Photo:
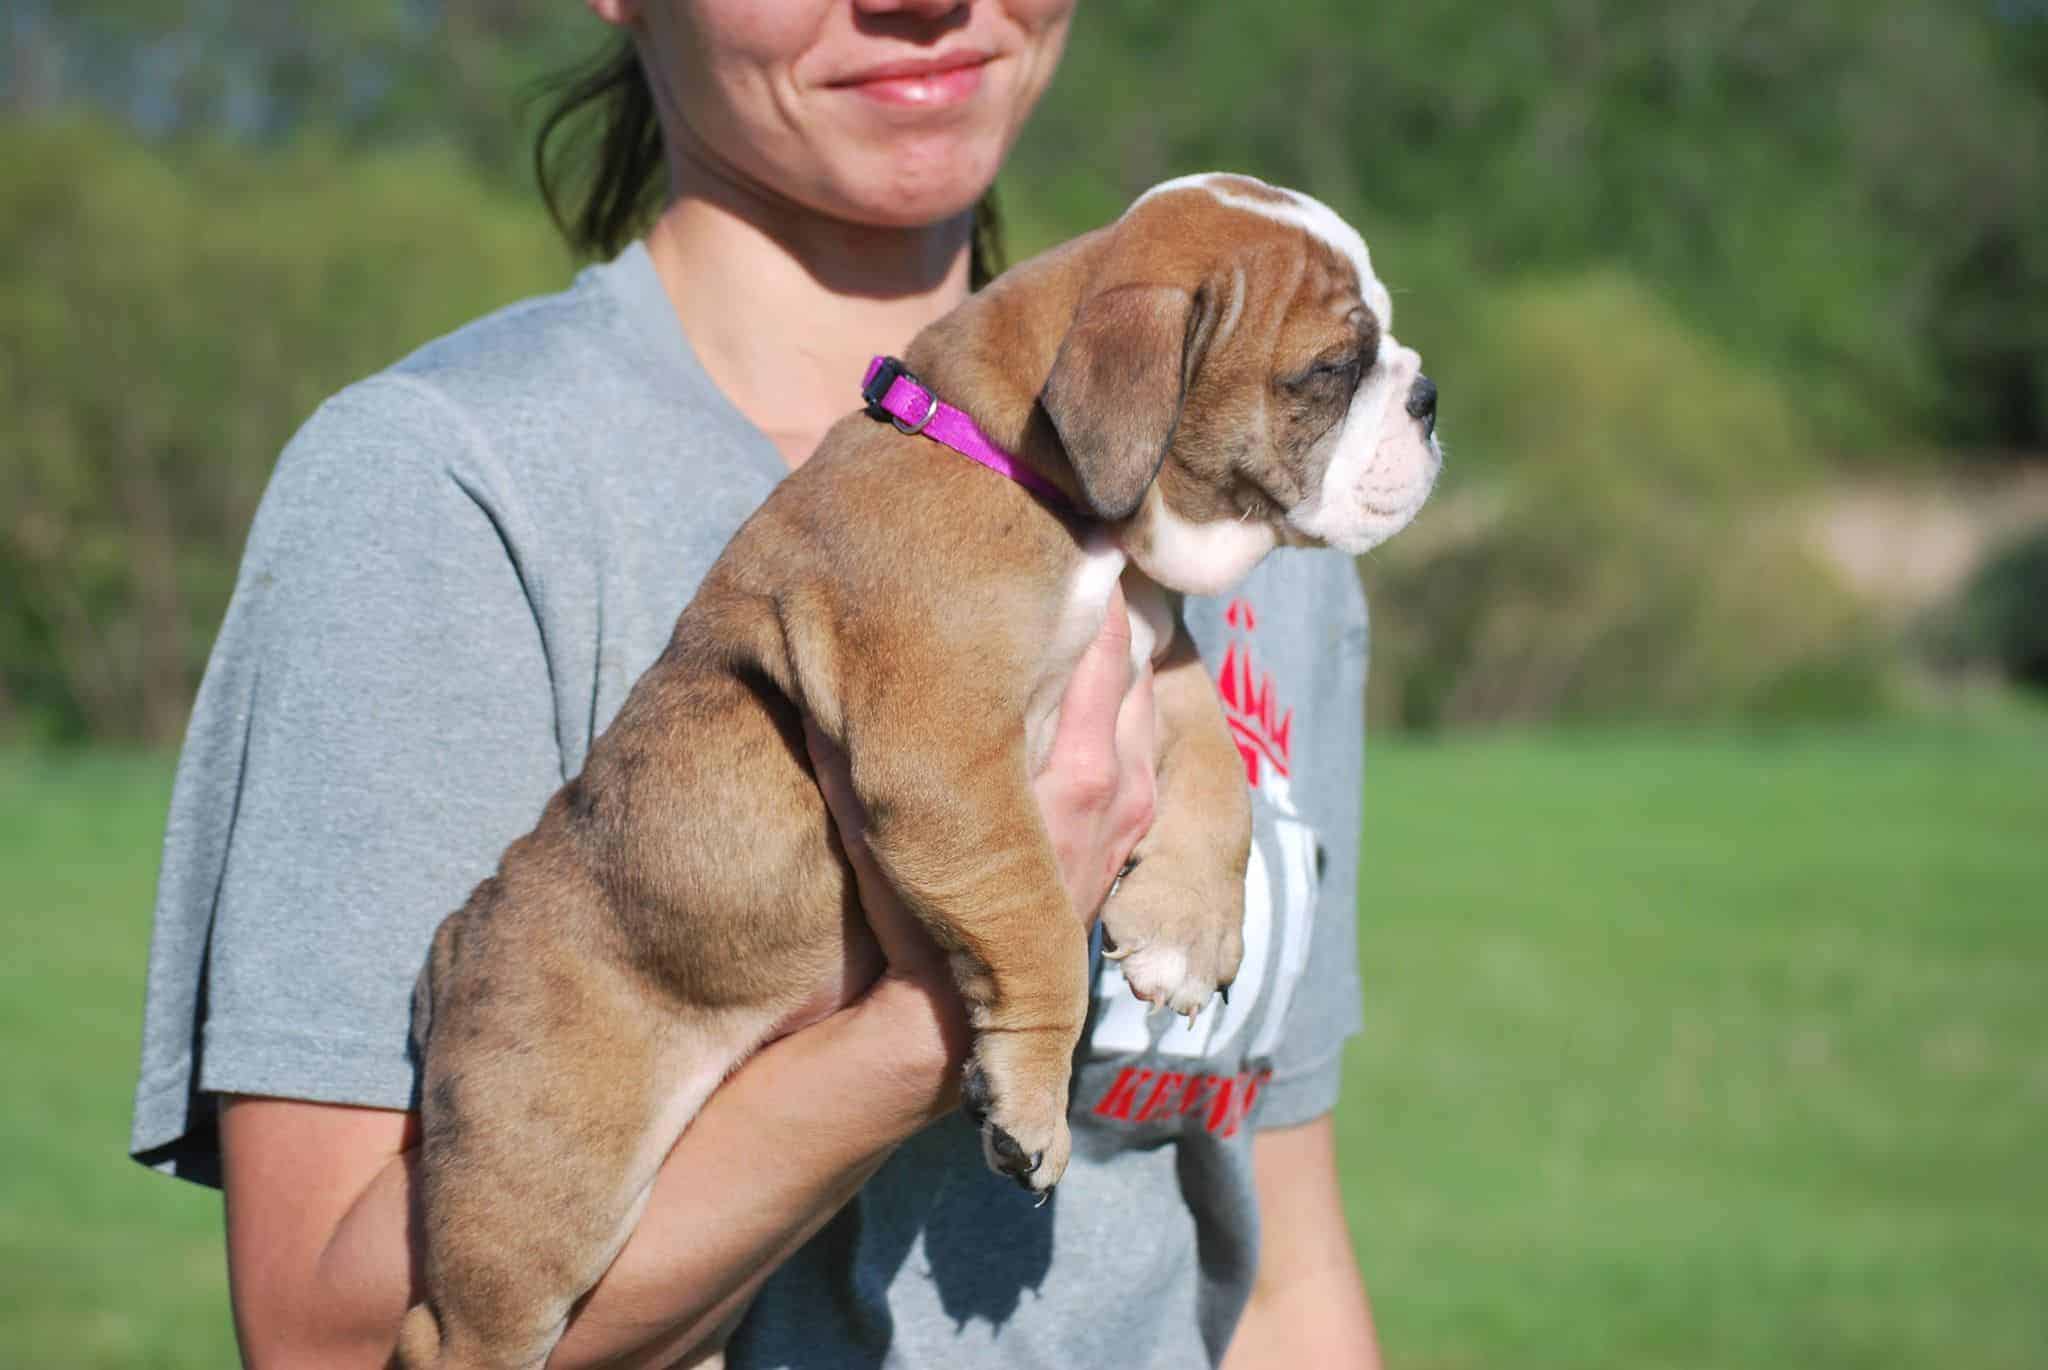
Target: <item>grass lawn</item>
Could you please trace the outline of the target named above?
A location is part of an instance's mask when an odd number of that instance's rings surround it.
[[[2048,729],[2024,723],[1992,729],[1925,726],[1852,734],[1618,735],[1381,745],[1369,760],[1364,924],[1368,1030],[1353,1048],[1340,1118],[1348,1207],[1393,1363],[1402,1367],[2041,1367],[2048,1362]]]
[[[1486,1367],[2042,1366],[2048,1347],[2048,725],[2024,722],[1829,733],[1598,734],[1376,744],[1370,767],[1364,925],[1369,1030],[1354,1047],[1342,1127],[1348,1201],[1392,1362],[1408,1370]],[[0,1029],[12,1048],[1,1068],[0,1363],[44,1366],[216,1366],[232,1362],[213,1194],[144,1173],[123,1158],[149,907],[170,767],[160,757],[0,755]]]
[[[168,759],[95,754],[59,757],[0,751],[0,1015],[1,1063],[0,1166],[0,1364],[25,1367],[222,1367],[237,1363],[226,1303],[218,1194],[151,1174],[125,1158],[151,909],[171,768]]]

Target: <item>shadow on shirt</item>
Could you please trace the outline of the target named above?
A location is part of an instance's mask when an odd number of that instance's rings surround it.
[[[767,1282],[727,1351],[729,1365],[795,1365],[870,1370],[883,1364],[898,1331],[888,1296],[896,1288],[908,1314],[931,1306],[948,1321],[947,1338],[980,1321],[999,1334],[1029,1293],[1040,1291],[1051,1264],[1058,1196],[1036,1211],[1013,1182],[986,1170],[974,1127],[956,1113],[902,1146],[860,1195]],[[1021,1207],[1031,1220],[1018,1221]]]

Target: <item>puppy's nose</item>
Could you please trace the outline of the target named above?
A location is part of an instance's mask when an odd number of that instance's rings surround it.
[[[1434,382],[1425,375],[1418,375],[1406,403],[1406,412],[1423,424],[1426,436],[1433,433],[1437,406],[1437,388]]]

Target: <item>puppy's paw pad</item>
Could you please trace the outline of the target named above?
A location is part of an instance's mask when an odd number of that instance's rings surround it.
[[[998,1125],[990,1123],[984,1135],[987,1157],[993,1170],[1008,1176],[1026,1189],[1032,1188],[1030,1177],[1042,1168],[1044,1157],[1043,1150],[1027,1153],[1009,1132]]]
[[[1018,1122],[1019,1132],[991,1117],[982,1127],[982,1142],[985,1161],[995,1173],[1007,1176],[1027,1191],[1039,1194],[1049,1192],[1064,1174],[1070,1156],[1071,1138],[1064,1119],[1056,1119],[1052,1127],[1033,1130]]]
[[[963,1076],[962,1107],[979,1126],[984,1160],[993,1172],[1009,1177],[1025,1189],[1042,1194],[1050,1190],[1064,1174],[1071,1152],[1071,1137],[1058,1101],[1048,1100],[1041,1108],[1020,1107],[1000,1090],[978,1057],[970,1059]]]

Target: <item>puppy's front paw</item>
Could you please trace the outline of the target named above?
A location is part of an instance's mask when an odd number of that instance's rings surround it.
[[[1236,902],[1227,900],[1210,916],[1190,915],[1187,910],[1204,906],[1180,892],[1127,887],[1111,898],[1103,913],[1105,956],[1119,962],[1132,994],[1156,1008],[1166,1008],[1193,1021],[1220,988],[1225,990],[1236,976],[1242,956],[1241,912]]]
[[[1048,1193],[1063,1175],[1071,1155],[1071,1137],[1060,1100],[1043,1097],[1030,1101],[1030,1090],[1005,1091],[993,1084],[979,1047],[964,1069],[962,1105],[980,1126],[984,1158],[991,1170],[1009,1177],[1024,1188],[1042,1196]]]

